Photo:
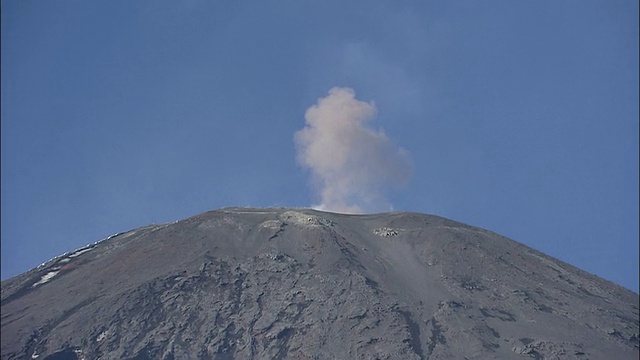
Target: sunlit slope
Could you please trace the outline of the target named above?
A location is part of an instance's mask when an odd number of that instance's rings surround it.
[[[344,215],[304,209],[257,209],[229,208],[198,215],[178,222],[136,229],[58,257],[38,268],[2,283],[2,359],[178,359],[273,358],[326,359],[392,359],[513,358],[638,359],[638,295],[492,232],[434,216],[402,212],[371,215]]]

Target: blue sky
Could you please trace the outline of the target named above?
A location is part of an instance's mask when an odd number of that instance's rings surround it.
[[[294,134],[305,128],[305,112],[334,87],[352,88],[358,101],[375,103],[376,113],[365,126],[375,132],[383,128],[390,145],[403,148],[412,162],[412,174],[405,187],[382,192],[394,209],[434,214],[492,230],[638,292],[638,1],[314,1],[5,1],[1,2],[1,88],[1,208],[2,280],[23,272],[54,256],[119,232],[154,223],[170,222],[224,206],[309,206],[320,203],[318,190],[312,186],[312,171],[297,161]]]

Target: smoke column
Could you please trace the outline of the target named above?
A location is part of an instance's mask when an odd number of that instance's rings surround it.
[[[322,203],[314,207],[322,210],[346,213],[360,213],[392,210],[384,194],[392,187],[405,185],[411,175],[411,164],[408,153],[403,149],[394,145],[382,130],[374,130],[366,125],[376,114],[376,108],[373,102],[367,103],[356,99],[354,90],[347,88],[333,87],[327,96],[319,99],[316,105],[311,106],[305,113],[306,127],[295,133],[294,139],[296,146],[298,163],[312,172],[312,181]]]

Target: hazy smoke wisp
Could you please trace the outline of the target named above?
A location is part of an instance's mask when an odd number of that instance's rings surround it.
[[[310,169],[313,177],[313,181],[321,201],[316,207],[323,210],[347,213],[357,213],[381,211],[389,211],[391,207],[385,196],[385,192],[391,187],[404,185],[410,177],[411,165],[408,154],[405,150],[394,145],[382,130],[373,130],[366,123],[376,115],[376,109],[373,102],[368,103],[357,100],[353,89],[334,87],[329,91],[329,95],[319,99],[317,104],[309,108],[305,113],[306,126],[294,135],[298,163]]]

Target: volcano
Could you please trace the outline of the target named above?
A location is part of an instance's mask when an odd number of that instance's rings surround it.
[[[348,215],[293,208],[224,208],[167,224],[148,226],[121,233],[53,259],[32,270],[1,283],[1,359],[89,359],[501,359],[639,359],[639,295],[493,232],[435,216],[404,212],[363,215]]]

